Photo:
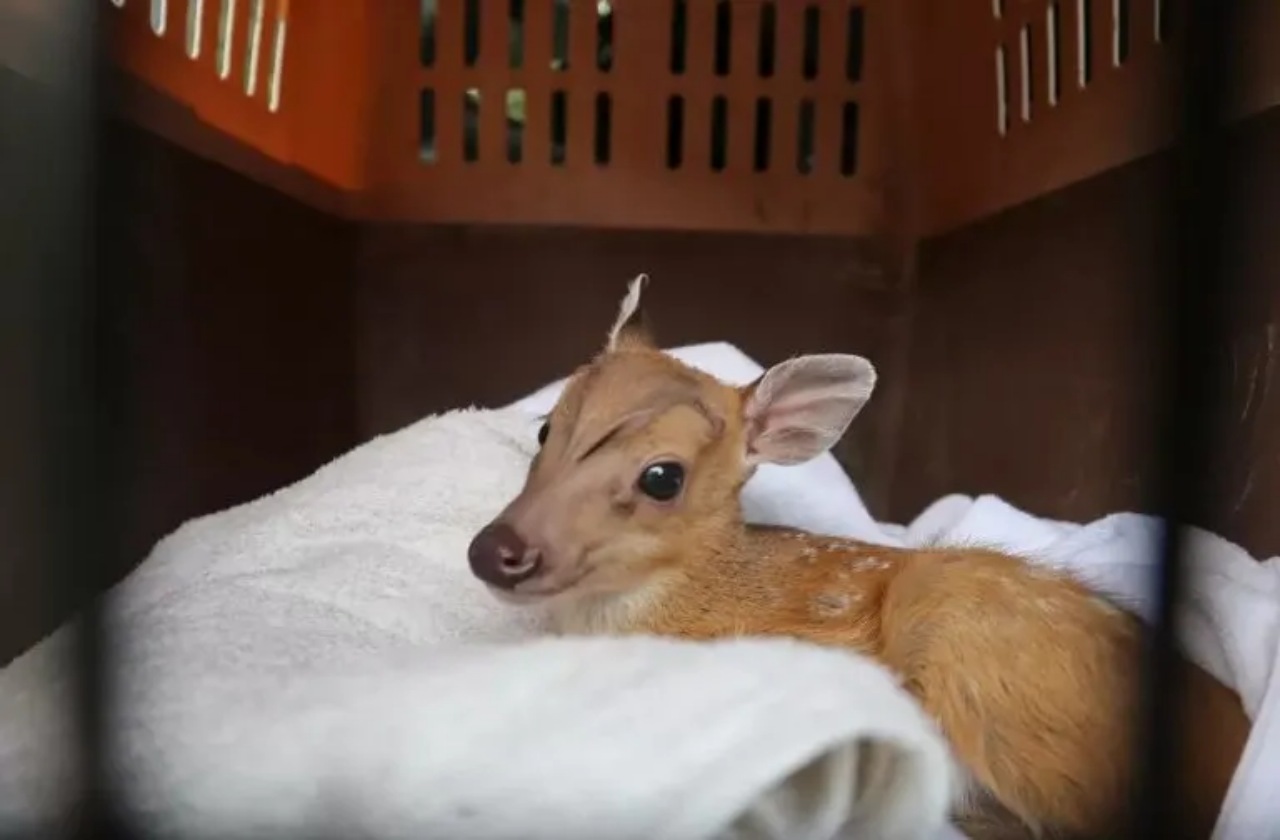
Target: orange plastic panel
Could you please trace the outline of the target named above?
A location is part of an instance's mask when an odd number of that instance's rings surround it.
[[[928,59],[921,62],[921,116],[925,164],[921,173],[924,233],[938,233],[1033,198],[1159,150],[1173,140],[1176,125],[1170,108],[1180,80],[1179,27],[1184,0],[986,0],[963,2],[920,0],[918,44]],[[1271,0],[1240,0],[1245,9],[1233,116],[1239,117],[1280,102],[1280,5]]]
[[[114,58],[119,65],[171,98],[190,107],[201,120],[280,163],[297,167],[343,190],[356,191],[364,186],[372,81],[369,74],[370,21],[364,0],[180,0],[97,0],[107,4]]]
[[[710,230],[868,233],[878,228],[880,215],[877,74],[882,62],[876,35],[882,0],[735,0],[721,3],[716,0],[569,0],[567,20],[551,0],[523,0],[523,62],[513,68],[510,54],[511,0],[437,0],[433,60],[422,61],[420,0],[387,0],[379,32],[383,59],[371,195],[364,209],[376,217],[440,222],[517,223]],[[608,68],[597,66],[598,26],[602,6],[613,9],[613,61]],[[684,71],[672,72],[673,18],[678,1],[688,15]],[[509,144],[505,104],[523,96],[524,110],[518,159]],[[760,74],[762,18],[765,14],[775,15],[773,38],[764,37],[774,56],[772,74]],[[854,49],[862,51],[859,73],[847,74],[850,15],[864,27]],[[669,162],[670,108],[681,108],[679,165]],[[768,158],[757,161],[757,109],[768,117]],[[801,113],[813,115],[812,146],[801,149],[799,137]],[[805,73],[805,32],[818,43],[812,78]],[[553,37],[558,24],[568,33],[567,50],[554,56]],[[598,156],[597,121],[607,122],[608,148]],[[467,27],[478,32],[478,50],[466,55]],[[716,68],[717,38],[727,49],[727,66]],[[424,147],[424,106],[434,127]],[[844,117],[857,113],[847,141]],[[467,141],[467,120],[474,120],[479,128]]]
[[[96,0],[107,5],[119,63],[221,132],[334,188],[343,211],[383,220],[785,232],[924,236],[954,228],[1156,151],[1172,140],[1174,122],[1165,111],[1176,84],[1179,23],[1186,0],[292,0]],[[1239,0],[1244,5],[1233,115],[1240,116],[1280,103],[1280,2]],[[684,19],[683,65],[673,68],[677,9]],[[429,59],[422,44],[427,7],[435,29]],[[602,39],[613,49],[607,66],[598,59]],[[607,8],[612,36],[601,34]]]

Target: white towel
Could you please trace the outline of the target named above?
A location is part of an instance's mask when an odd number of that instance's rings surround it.
[[[1029,515],[994,496],[949,496],[937,501],[907,526],[875,523],[830,454],[800,467],[763,469],[744,490],[744,506],[749,519],[785,523],[888,545],[908,546],[977,544],[1004,548],[1042,563],[1066,567],[1148,620],[1154,605],[1151,578],[1160,523],[1151,517],[1122,512],[1082,526]],[[1254,729],[1235,775],[1215,833],[1216,840],[1260,840],[1280,837],[1280,640],[1280,557],[1258,562],[1244,550],[1215,535],[1192,528],[1185,620],[1180,628],[1183,653],[1240,694]],[[671,350],[672,355],[734,384],[744,384],[763,372],[760,365],[728,344],[703,344]],[[549,410],[564,385],[562,379],[515,404],[536,414]]]
[[[852,655],[776,639],[704,644],[659,640],[538,640],[537,614],[502,606],[471,577],[464,557],[470,537],[518,488],[535,444],[536,422],[521,410],[452,413],[370,442],[289,488],[241,507],[191,522],[166,539],[110,597],[125,688],[109,724],[121,760],[120,791],[133,811],[157,831],[222,837],[316,835],[473,840],[532,838],[830,838],[835,836],[929,838],[943,831],[951,781],[947,749],[929,721],[883,668]],[[61,722],[65,635],[58,634],[0,672],[0,834],[7,828],[43,828],[67,789]]]

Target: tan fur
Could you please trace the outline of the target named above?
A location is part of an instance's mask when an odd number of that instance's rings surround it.
[[[1069,577],[995,551],[970,549],[899,550],[779,528],[748,526],[742,519],[737,495],[750,474],[746,409],[754,385],[735,389],[659,353],[623,322],[613,329],[609,349],[575,375],[550,418],[548,441],[533,463],[524,489],[502,516],[546,554],[546,571],[505,598],[547,599],[562,632],[595,634],[649,633],[699,639],[747,635],[788,636],[845,648],[876,658],[901,676],[906,687],[936,719],[975,787],[956,816],[975,837],[1120,835],[1129,794],[1140,638],[1138,623]],[[1194,754],[1179,805],[1186,807],[1188,836],[1208,835],[1247,730],[1237,701],[1198,669],[1189,667],[1189,710],[1212,708],[1237,743],[1208,767]],[[672,504],[657,504],[635,490],[636,477],[644,466],[664,458],[678,459],[688,470],[684,493]],[[1212,728],[1217,722],[1197,721],[1187,725]]]

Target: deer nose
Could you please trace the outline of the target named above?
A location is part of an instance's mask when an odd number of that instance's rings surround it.
[[[530,547],[511,526],[504,522],[493,522],[481,529],[472,540],[468,550],[469,564],[474,575],[483,581],[499,588],[509,589],[534,576],[541,567],[541,553],[536,549]]]

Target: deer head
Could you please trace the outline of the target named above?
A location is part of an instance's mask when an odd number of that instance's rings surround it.
[[[643,274],[631,283],[602,352],[575,372],[539,432],[540,450],[531,463],[523,488],[498,517],[475,536],[468,551],[472,572],[500,597],[517,603],[548,598],[627,593],[643,588],[729,538],[742,526],[738,493],[759,463],[800,464],[828,450],[841,436],[872,393],[876,375],[869,361],[853,355],[800,356],[776,365],[749,385],[734,388],[659,351],[648,332],[640,299],[648,280]]]

